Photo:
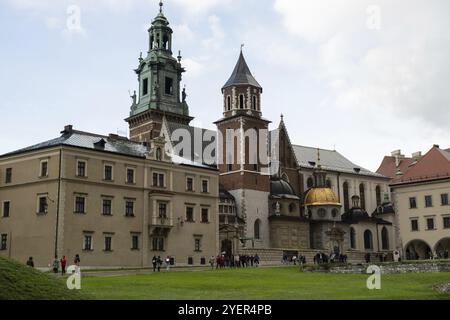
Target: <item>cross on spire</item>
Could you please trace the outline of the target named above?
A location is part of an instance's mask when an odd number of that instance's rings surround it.
[[[159,4],[160,8],[160,13],[163,13],[163,7],[164,5],[162,0],[160,0]]]

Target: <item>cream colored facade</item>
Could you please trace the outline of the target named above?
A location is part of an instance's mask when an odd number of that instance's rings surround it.
[[[68,146],[59,146],[0,158],[0,233],[4,243],[0,248],[0,255],[24,262],[32,255],[37,267],[48,267],[56,256],[60,259],[64,254],[71,264],[75,255],[80,254],[82,265],[86,267],[149,267],[153,256],[172,257],[177,266],[207,264],[209,257],[218,253],[218,172],[213,169],[176,164],[164,155],[160,162],[150,155],[144,158]],[[194,222],[186,222],[186,210],[188,206],[194,208]],[[77,176],[78,162],[84,162],[86,177]],[[193,191],[187,191],[186,180],[188,176],[194,179]],[[105,179],[105,165],[112,169],[112,180]],[[12,169],[11,182],[6,184],[8,167]],[[47,163],[48,175],[42,176],[43,163]],[[154,185],[154,173],[158,176],[157,182],[164,180],[161,185]],[[133,174],[132,182],[126,180]],[[84,200],[84,210],[79,210]],[[3,212],[9,206],[8,215]]]
[[[441,195],[445,195],[450,196],[450,178],[445,180],[417,183],[397,185],[392,186],[392,193],[398,217],[404,257],[407,258],[409,253],[410,259],[416,258],[423,259],[429,258],[429,251],[431,250],[434,256],[441,254],[446,250],[450,250],[450,205],[442,203]],[[432,205],[427,208],[425,198],[431,196],[432,201]],[[410,205],[410,198],[415,199],[416,207]],[[415,228],[413,221],[417,221],[417,230]],[[415,250],[418,257],[413,257]],[[433,222],[433,227],[429,221],[430,218]]]

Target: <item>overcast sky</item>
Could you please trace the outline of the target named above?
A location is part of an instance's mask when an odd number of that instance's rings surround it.
[[[435,144],[450,148],[450,16],[450,0],[166,0],[164,10],[174,30],[174,53],[181,49],[187,71],[182,82],[187,86],[188,102],[197,125],[214,128],[212,123],[221,117],[222,99],[220,89],[230,75],[237,60],[241,43],[245,44],[244,53],[254,76],[264,88],[263,115],[277,125],[283,112],[292,143],[337,150],[357,164],[375,171],[384,156],[399,148],[407,155],[417,151],[427,151]],[[0,0],[0,113],[0,154],[56,137],[66,124],[72,124],[78,129],[102,134],[127,132],[127,124],[123,121],[128,115],[131,102],[127,92],[137,88],[136,68],[140,51],[148,51],[147,29],[158,10],[158,0]],[[70,5],[77,5],[80,10],[81,29],[68,28],[74,20]]]

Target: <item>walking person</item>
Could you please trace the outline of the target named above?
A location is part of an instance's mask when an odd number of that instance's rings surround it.
[[[166,271],[169,272],[170,270],[170,256],[167,256],[165,261],[166,265]]]
[[[213,256],[211,256],[209,260],[209,264],[210,264],[212,270],[214,270],[215,257]]]
[[[67,260],[65,256],[63,256],[60,260],[61,270],[61,274],[64,276],[66,274],[66,270]]]
[[[157,257],[155,256],[153,256],[152,261],[153,268],[153,272],[156,272],[157,266]]]
[[[74,264],[78,267],[80,266],[80,262],[81,262],[79,254],[76,254],[74,260]]]
[[[157,261],[157,271],[160,272],[161,266],[163,262],[160,256],[158,256]]]

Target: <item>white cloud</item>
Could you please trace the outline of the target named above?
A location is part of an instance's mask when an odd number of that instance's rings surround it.
[[[222,27],[221,21],[219,17],[215,15],[212,15],[208,17],[208,19],[209,27],[211,32],[211,36],[208,38],[202,41],[202,44],[206,50],[218,50],[222,47],[223,41],[225,37],[225,33]]]
[[[450,12],[450,3],[446,1],[436,0],[425,3],[419,0],[381,0],[377,1],[381,11],[381,23],[379,31],[369,29],[366,23],[369,18],[366,10],[373,2],[364,0],[341,0],[338,4],[333,0],[300,1],[276,0],[275,9],[282,17],[284,27],[291,33],[319,48],[316,73],[319,79],[328,83],[334,95],[337,106],[343,109],[361,112],[375,111],[382,112],[387,111],[385,116],[394,115],[398,120],[407,119],[420,119],[429,125],[436,125],[448,129],[447,119],[450,118],[450,92],[445,88],[450,81],[450,21],[444,12]]]

